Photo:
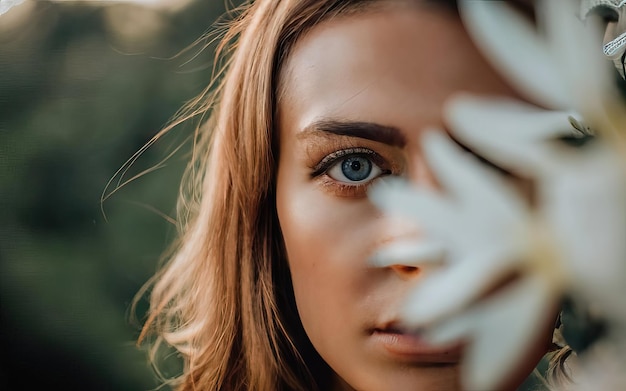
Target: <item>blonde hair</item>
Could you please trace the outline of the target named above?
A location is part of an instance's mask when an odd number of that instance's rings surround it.
[[[140,340],[153,336],[153,356],[162,345],[174,346],[184,360],[183,374],[170,382],[180,390],[306,390],[327,389],[331,371],[311,346],[298,319],[280,228],[277,220],[274,196],[278,145],[274,115],[276,109],[278,77],[281,65],[295,42],[314,25],[348,11],[360,9],[370,1],[348,0],[257,0],[237,9],[219,44],[216,58],[224,61],[217,76],[219,80],[189,106],[181,120],[197,115],[209,114],[209,121],[197,130],[193,157],[188,167],[179,202],[179,239],[166,264],[140,293],[150,290],[150,307]]]

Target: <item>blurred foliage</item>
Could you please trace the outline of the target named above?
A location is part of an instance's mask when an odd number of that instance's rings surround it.
[[[54,3],[43,1],[29,1],[0,16],[0,288],[1,340],[4,365],[0,369],[0,389],[129,390],[149,390],[158,386],[144,352],[135,346],[139,325],[130,321],[129,305],[142,284],[154,273],[162,253],[173,237],[176,228],[159,213],[173,216],[180,175],[185,164],[185,148],[168,160],[165,167],[133,180],[101,204],[100,197],[107,183],[121,166],[170,120],[180,107],[206,87],[211,76],[212,56],[211,47],[194,57],[202,45],[179,56],[175,55],[201,37],[224,11],[223,1],[200,0],[175,13],[124,4]],[[191,122],[177,128],[153,146],[131,167],[125,179],[156,165],[194,131]]]

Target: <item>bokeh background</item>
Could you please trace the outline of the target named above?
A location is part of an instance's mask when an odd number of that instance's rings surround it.
[[[130,306],[134,296],[157,268],[163,251],[176,235],[172,221],[179,181],[189,147],[184,142],[196,125],[192,122],[178,127],[147,150],[121,180],[130,179],[145,170],[159,168],[120,187],[116,171],[172,118],[181,106],[207,86],[211,76],[213,50],[207,39],[201,39],[226,9],[235,7],[222,0],[159,0],[91,1],[0,0],[0,353],[4,364],[0,365],[0,390],[150,390],[159,385],[148,363],[146,352],[135,345],[140,323],[131,321]],[[120,189],[101,203],[107,182],[114,179],[107,191]],[[174,356],[170,365],[172,374],[179,370]],[[180,145],[184,146],[162,165],[162,161]],[[143,301],[138,309],[140,317],[146,306]]]
[[[135,345],[146,301],[140,302],[137,323],[131,319],[130,305],[136,293],[156,270],[163,252],[175,236],[174,211],[180,176],[188,158],[189,145],[185,142],[197,124],[191,121],[174,129],[145,152],[122,177],[115,172],[169,122],[179,108],[203,90],[211,79],[213,48],[205,34],[225,11],[237,5],[225,0],[86,0],[80,1],[0,0],[0,351],[4,364],[0,365],[0,390],[153,390],[160,384],[148,363],[146,352]],[[165,364],[165,375],[175,375],[181,366],[175,354]]]

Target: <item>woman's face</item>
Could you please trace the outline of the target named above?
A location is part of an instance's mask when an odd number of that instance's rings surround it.
[[[459,348],[433,349],[398,328],[399,310],[408,289],[418,283],[422,275],[419,270],[405,267],[376,268],[368,265],[367,258],[378,248],[398,236],[420,234],[385,218],[367,199],[366,190],[371,183],[387,175],[402,175],[422,186],[436,186],[421,152],[420,134],[427,126],[446,127],[442,120],[442,103],[454,93],[464,91],[480,94],[513,95],[511,90],[486,63],[467,36],[457,15],[442,6],[420,4],[411,0],[387,2],[368,11],[346,15],[320,23],[298,41],[281,72],[278,120],[280,135],[280,154],[277,188],[278,215],[285,242],[298,311],[307,334],[317,351],[335,372],[342,387],[363,391],[404,390],[458,390]]]

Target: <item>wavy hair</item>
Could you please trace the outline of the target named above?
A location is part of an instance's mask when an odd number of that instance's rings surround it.
[[[308,341],[298,317],[275,204],[275,185],[278,155],[278,136],[274,117],[278,98],[278,80],[282,64],[296,41],[312,27],[327,19],[362,9],[374,1],[352,0],[257,0],[238,7],[222,33],[216,56],[217,77],[199,98],[192,101],[175,124],[197,115],[208,115],[208,120],[196,130],[193,153],[182,184],[178,207],[179,237],[165,264],[139,294],[150,292],[150,308],[139,342],[151,339],[153,360],[159,348],[168,345],[174,347],[184,359],[183,375],[168,381],[180,391],[199,390],[249,391],[322,390],[329,386],[332,373]]]

